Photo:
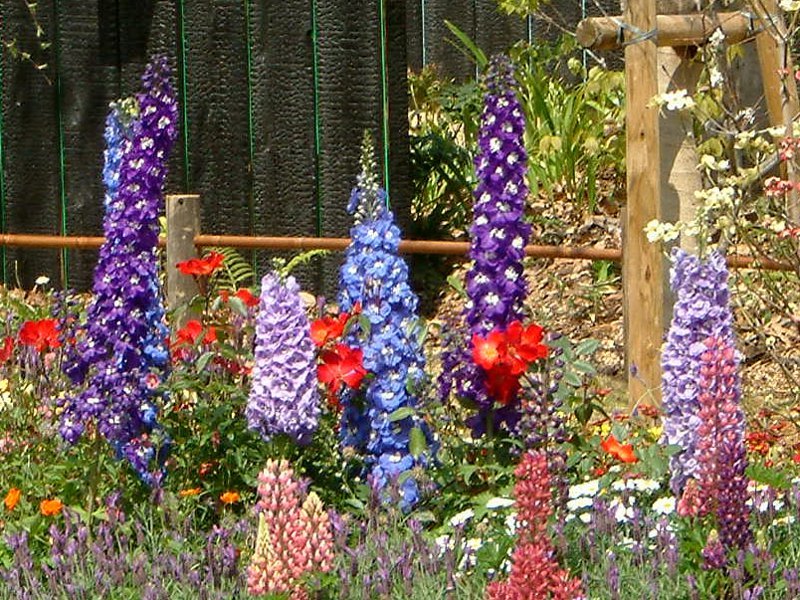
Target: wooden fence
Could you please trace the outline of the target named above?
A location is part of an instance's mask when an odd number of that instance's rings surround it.
[[[203,194],[202,228],[224,234],[257,235],[340,236],[347,233],[346,201],[356,173],[361,132],[370,129],[377,140],[384,181],[401,224],[407,224],[410,208],[406,69],[437,62],[445,74],[463,78],[474,75],[474,65],[450,42],[444,19],[454,22],[488,52],[501,51],[519,39],[534,39],[536,23],[499,14],[495,0],[97,0],[38,0],[31,10],[26,0],[0,0],[0,34],[4,49],[0,65],[0,233],[100,235],[102,218],[102,134],[109,101],[134,93],[145,64],[156,52],[169,56],[182,111],[181,137],[171,160],[168,192]],[[4,282],[28,285],[40,274],[68,274],[70,284],[81,289],[89,284],[96,254],[87,250],[1,249],[0,266]],[[576,22],[581,15],[579,3],[566,3],[566,21]]]

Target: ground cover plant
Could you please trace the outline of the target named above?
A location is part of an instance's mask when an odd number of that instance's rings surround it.
[[[723,259],[737,236],[719,203],[698,214],[698,249],[670,251],[674,308],[662,355],[664,404],[629,406],[595,364],[603,339],[571,339],[540,318],[542,308],[529,302],[537,287],[523,249],[544,226],[529,214],[532,194],[575,202],[583,215],[600,209],[587,182],[597,171],[573,146],[562,146],[558,169],[547,167],[541,139],[532,144],[531,117],[546,121],[557,101],[534,97],[532,80],[547,76],[523,47],[506,56],[489,57],[464,113],[476,118],[453,144],[473,139],[472,172],[448,189],[472,205],[467,214],[449,213],[471,240],[468,266],[450,277],[458,308],[424,321],[408,263],[398,251],[401,234],[382,189],[370,137],[364,137],[361,163],[347,207],[353,218],[350,245],[342,257],[337,296],[327,301],[305,293],[290,271],[303,257],[257,273],[231,249],[217,249],[177,265],[185,277],[196,280],[199,295],[186,307],[163,306],[157,239],[167,155],[175,136],[176,106],[166,64],[156,59],[143,77],[141,94],[112,106],[107,129],[105,237],[91,295],[56,290],[42,277],[32,291],[0,289],[0,312],[6,325],[0,345],[0,598],[485,598],[501,600],[603,598],[800,598],[800,455],[787,433],[793,422],[748,407],[740,335],[741,291]],[[582,102],[599,75],[587,74],[574,96]],[[653,238],[669,236],[684,225],[652,224]],[[789,224],[773,240],[781,249],[795,237]],[[559,135],[564,143],[577,141],[573,123]],[[720,156],[702,163],[721,178]],[[765,230],[750,237],[770,248]],[[762,190],[772,201],[780,180]]]

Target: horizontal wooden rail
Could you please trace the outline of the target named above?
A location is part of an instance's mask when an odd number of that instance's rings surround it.
[[[196,247],[212,247],[217,246],[256,250],[305,250],[320,249],[336,251],[344,250],[350,243],[350,238],[240,236],[200,234],[193,239]],[[101,236],[66,236],[35,234],[0,234],[0,246],[59,249],[63,248],[92,250],[100,247],[105,239]],[[527,256],[538,258],[584,260],[605,260],[619,263],[622,258],[622,251],[618,249],[586,248],[567,246],[528,245],[525,250]],[[425,254],[463,256],[469,251],[470,242],[421,240],[401,240],[400,251],[409,254]],[[731,268],[752,268],[783,271],[792,271],[796,267],[789,263],[763,258],[758,258],[742,255],[729,255],[726,261]],[[159,245],[163,247],[167,238],[160,238]]]
[[[730,45],[743,41],[754,34],[754,19],[749,15],[739,12],[730,13],[671,15],[656,15],[656,45],[663,47],[695,46],[705,44],[716,29],[721,29]],[[627,31],[622,17],[590,17],[579,22],[576,31],[576,37],[579,44],[595,51],[616,49],[635,38],[631,32]]]

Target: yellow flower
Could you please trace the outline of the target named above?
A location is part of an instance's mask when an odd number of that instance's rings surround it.
[[[179,491],[179,496],[184,497],[188,497],[197,495],[201,493],[202,490],[199,486],[194,488],[190,488]]]

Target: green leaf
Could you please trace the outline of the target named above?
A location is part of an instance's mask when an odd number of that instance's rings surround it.
[[[570,364],[575,370],[581,373],[589,375],[595,375],[597,372],[595,367],[591,363],[581,360],[577,360]]]
[[[468,298],[467,293],[459,276],[455,274],[451,274],[447,279],[447,283],[463,298]]]
[[[463,48],[458,48],[464,55],[473,60],[481,70],[487,65],[488,61],[486,55],[469,36],[450,21],[445,20],[445,24],[451,32],[456,36],[463,46]]]
[[[577,344],[575,348],[575,353],[579,355],[590,355],[594,353],[599,348],[600,344],[599,340],[593,339],[586,339]]]
[[[751,463],[746,470],[746,475],[755,482],[767,485],[777,490],[787,490],[791,488],[791,479],[787,473],[774,469],[769,468],[760,463]]]
[[[575,408],[575,415],[578,421],[582,425],[586,425],[590,419],[593,412],[593,408],[591,404],[582,404]]]
[[[394,422],[402,420],[413,415],[414,411],[411,407],[405,406],[406,407],[401,407],[392,412],[387,419],[391,422]]]
[[[358,323],[363,335],[367,338],[369,338],[371,330],[371,323],[368,317],[362,313],[358,317]]]
[[[215,356],[215,352],[209,351],[201,355],[196,364],[196,368],[197,372],[202,372],[205,368],[211,359]]]
[[[248,315],[248,311],[246,306],[240,298],[235,296],[231,296],[228,300],[228,304],[233,311],[240,316],[246,318]]]
[[[414,458],[418,458],[428,449],[426,438],[424,432],[419,427],[415,427],[410,431],[409,451]]]
[[[433,523],[437,522],[437,518],[433,512],[429,510],[420,510],[412,513],[408,516],[421,523]]]
[[[579,387],[583,384],[582,380],[579,375],[573,372],[565,372],[563,379],[564,382],[573,387]]]

